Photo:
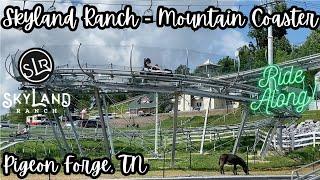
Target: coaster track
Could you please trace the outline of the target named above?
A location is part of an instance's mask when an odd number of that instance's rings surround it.
[[[319,69],[320,67],[320,53],[319,53],[311,55],[283,62],[283,63],[278,64],[280,67],[295,66],[307,71],[308,70],[312,70]],[[233,73],[216,77],[217,79],[224,80],[231,80],[237,77],[237,75],[240,81],[238,82],[249,82],[253,80],[256,80],[261,74],[263,70],[263,68],[258,68],[256,69],[239,72],[239,76],[238,73]]]
[[[251,85],[260,75],[263,70],[263,68],[256,69],[209,78],[195,76],[176,74],[149,74],[147,75],[135,68],[135,70],[126,70],[131,68],[123,68],[125,70],[109,68],[97,68],[97,66],[87,67],[89,66],[84,67],[64,65],[56,68],[51,79],[41,86],[56,89],[67,89],[74,90],[75,88],[88,89],[96,87],[106,92],[115,91],[122,91],[126,92],[130,91],[151,92],[181,93],[204,97],[232,100],[242,102],[250,102],[255,99],[260,91],[257,87]],[[278,64],[280,67],[293,66],[297,66],[305,70],[312,70],[320,68],[320,53],[288,61]],[[26,83],[23,83],[22,87],[24,88],[33,87],[34,85]]]

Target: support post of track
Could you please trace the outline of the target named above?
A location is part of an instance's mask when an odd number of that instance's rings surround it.
[[[109,140],[111,150],[111,154],[114,155],[115,155],[114,147],[113,145],[113,141],[112,137],[111,128],[109,124],[108,110],[108,106],[106,102],[105,94],[102,95],[103,99],[103,103],[105,111],[106,117],[107,119],[105,120],[105,124],[107,128],[107,132]]]
[[[248,117],[249,112],[248,107],[247,105],[244,105],[244,109],[242,111],[241,122],[238,132],[234,145],[233,149],[232,154],[236,154],[239,147],[240,141],[241,135],[242,137],[243,130]]]
[[[277,128],[277,124],[272,128],[270,128],[266,137],[262,146],[261,150],[260,155],[262,159],[266,156],[269,146],[272,141],[272,140]]]
[[[94,92],[95,90],[95,95],[97,107],[99,112],[100,119],[102,130],[104,140],[104,144],[103,142],[105,148],[107,157],[110,158],[111,158],[110,153],[109,142],[105,124],[103,113],[100,100],[100,93],[97,87],[95,87]]]
[[[155,115],[155,142],[154,151],[155,155],[158,155],[158,139],[159,129],[159,125],[158,110],[158,93],[155,93],[155,98],[156,108],[155,112],[156,110]]]
[[[283,128],[280,120],[279,119],[277,130],[277,148],[281,153],[283,149],[282,131],[282,127]]]
[[[79,140],[79,136],[76,130],[73,119],[72,118],[71,114],[68,107],[66,109],[65,107],[67,115],[69,120],[71,123],[71,128],[75,137],[75,138],[79,152],[80,152],[80,156],[83,157],[83,153]]]
[[[178,108],[178,102],[179,94],[177,93],[175,93],[174,107],[173,124],[173,131],[172,146],[172,150],[171,165],[172,169],[175,165],[175,159],[176,143],[176,138],[177,128],[177,124]]]
[[[203,130],[200,149],[200,154],[203,154],[203,149],[205,138],[206,129],[207,123],[208,118],[209,110],[211,107],[211,98],[209,98],[209,103],[207,107],[205,116]]]
[[[70,148],[67,142],[64,131],[63,130],[59,119],[54,112],[52,113],[57,125],[62,137],[62,140],[65,146],[66,150],[67,153],[71,152]],[[46,96],[50,99],[49,101],[49,105],[52,110],[53,108],[53,107],[51,103],[51,98],[48,97],[50,97],[49,94],[48,90],[46,87],[45,92]],[[49,122],[52,123],[52,121]]]
[[[264,157],[266,152],[266,148],[272,132],[273,128],[270,128],[268,131],[264,141],[263,142],[263,143],[260,154],[261,157]]]
[[[60,152],[60,153],[63,157],[65,153],[65,150],[62,146],[60,142],[60,138],[59,138],[57,133],[56,130],[56,129],[51,118],[49,118],[49,121],[52,128],[53,133],[58,145]],[[45,89],[45,93],[47,96],[46,92],[47,92]],[[39,93],[41,97],[41,93],[39,91]]]

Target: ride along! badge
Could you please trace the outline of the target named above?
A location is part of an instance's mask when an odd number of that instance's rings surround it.
[[[51,76],[53,72],[54,68],[54,62],[52,57],[46,50],[39,48],[33,48],[27,50],[23,52],[19,59],[18,64],[18,70],[22,78],[26,81],[33,84],[39,84],[44,82],[48,80]]]

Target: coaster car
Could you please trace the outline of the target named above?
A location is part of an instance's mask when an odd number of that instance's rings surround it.
[[[157,65],[153,65],[152,66],[151,61],[149,58],[145,58],[144,61],[144,66],[141,72],[140,73],[140,74],[145,75],[152,75],[169,76],[173,76],[172,70],[166,69],[162,69],[156,64]]]

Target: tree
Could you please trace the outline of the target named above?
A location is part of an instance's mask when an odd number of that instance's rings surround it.
[[[258,49],[262,49],[267,47],[268,36],[267,29],[268,28],[253,28],[253,27],[250,23],[249,25],[249,29],[248,36],[254,39],[255,39],[257,46]],[[285,36],[287,33],[286,29],[273,26],[273,36],[275,41],[277,41],[283,38],[285,38]],[[286,10],[287,8],[286,3],[277,3],[273,8],[273,12],[282,12]],[[262,17],[257,17],[258,19]],[[289,45],[290,47],[290,44]]]
[[[306,56],[317,53],[320,53],[320,30],[315,30],[310,33],[310,34],[307,38],[305,42],[302,45],[295,48],[294,49],[290,56],[292,59]]]
[[[0,121],[8,121],[8,115],[6,114],[2,114],[4,115],[0,115]]]
[[[190,75],[190,70],[186,65],[182,65],[182,64],[178,66],[175,71],[175,74],[177,74]]]
[[[292,53],[291,52],[290,59],[292,59],[302,57],[318,53],[320,53],[320,30],[315,30],[311,32],[311,33],[307,38],[305,42],[300,46],[295,48]],[[314,77],[317,72],[319,72],[316,70],[312,70],[314,71],[310,71],[306,72],[306,82],[312,87],[314,87]],[[311,93],[311,90],[310,91]]]
[[[267,28],[253,28],[252,25],[249,25],[250,30],[249,31],[248,36],[256,40],[256,46],[257,46],[256,50],[252,51],[247,47],[245,46],[240,49],[241,69],[242,70],[252,69],[262,67],[267,65],[267,57],[266,55],[267,51],[267,47],[268,37]],[[289,59],[290,59],[290,54],[292,53],[292,49],[291,45],[289,41],[285,36],[287,33],[286,29],[273,26],[273,36],[274,58],[274,63],[280,63]],[[287,7],[285,3],[278,3],[273,7],[273,12],[281,12],[286,11]]]
[[[226,73],[235,72],[235,60],[231,58],[228,56],[227,56],[223,58],[218,61],[218,65],[222,66],[220,67],[220,71],[223,73]]]
[[[171,100],[173,98],[172,94],[166,93],[160,93],[158,94],[159,102],[159,113],[166,113],[173,109],[173,104]]]

